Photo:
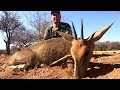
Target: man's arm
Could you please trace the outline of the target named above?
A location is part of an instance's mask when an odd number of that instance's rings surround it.
[[[67,22],[65,26],[66,26],[66,33],[68,33],[72,35],[72,32],[71,27]]]
[[[43,35],[44,40],[49,39],[49,27],[47,27],[45,31],[44,36]]]

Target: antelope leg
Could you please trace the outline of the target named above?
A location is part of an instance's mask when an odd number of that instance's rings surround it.
[[[68,59],[71,59],[73,57],[71,55],[67,55],[57,60],[50,64],[50,66],[54,65],[60,62],[65,61]]]

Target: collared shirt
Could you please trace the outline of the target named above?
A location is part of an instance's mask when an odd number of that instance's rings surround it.
[[[61,37],[56,31],[59,31],[70,34],[72,35],[72,31],[70,25],[67,23],[60,22],[62,23],[57,27],[52,26],[48,27],[47,28],[45,32],[44,37],[45,40],[48,39],[52,38]]]

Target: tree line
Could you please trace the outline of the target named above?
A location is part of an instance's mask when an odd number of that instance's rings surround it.
[[[117,42],[112,42],[108,41],[102,42],[99,41],[95,43],[95,49],[93,50],[101,51],[114,50],[120,50],[120,42],[116,41]]]

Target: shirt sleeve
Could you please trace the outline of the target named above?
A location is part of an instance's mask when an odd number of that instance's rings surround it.
[[[47,27],[45,31],[44,36],[43,35],[44,40],[49,39],[49,28]]]
[[[66,24],[66,29],[67,27],[66,32],[67,33],[68,33],[72,35],[72,33],[71,26],[68,24]]]

